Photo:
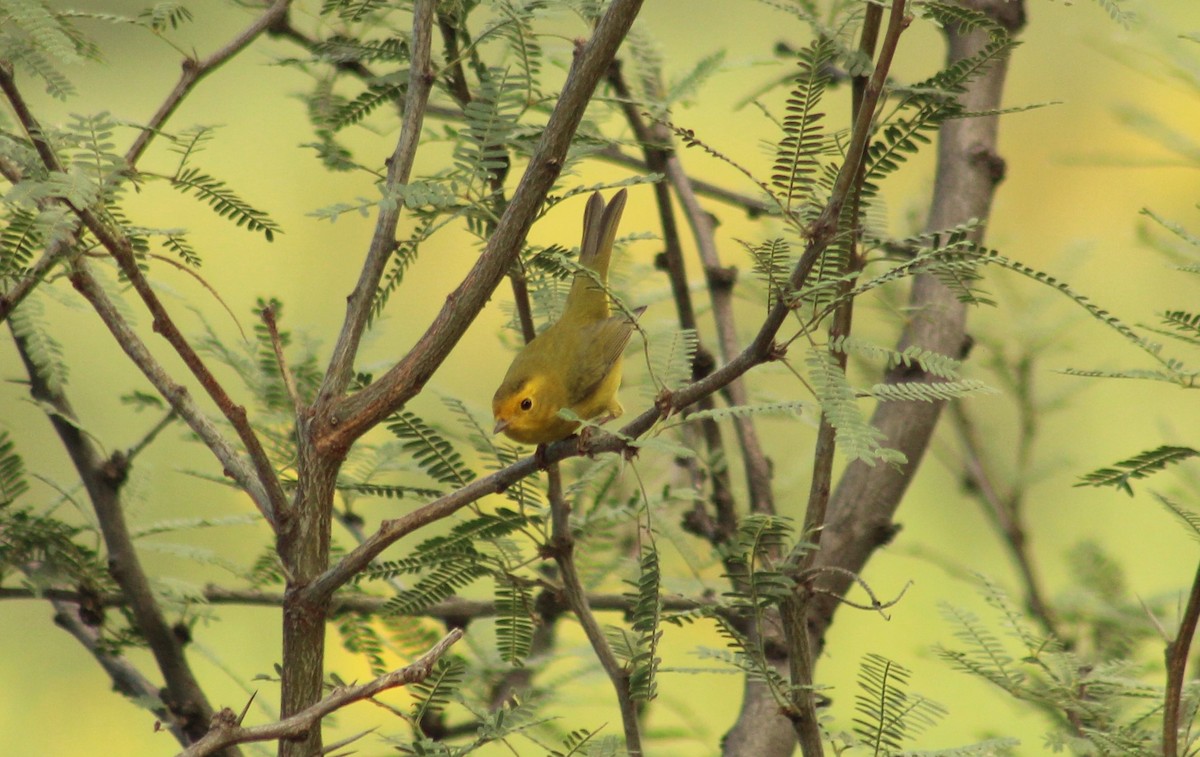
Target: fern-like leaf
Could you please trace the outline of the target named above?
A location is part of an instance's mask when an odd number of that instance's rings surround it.
[[[754,259],[753,269],[755,276],[761,280],[767,290],[767,309],[771,309],[779,301],[788,297],[788,284],[793,261],[790,246],[784,238],[775,238],[758,244],[752,244],[746,241],[738,240]]]
[[[282,229],[264,212],[253,207],[231,190],[222,182],[194,168],[188,168],[171,178],[171,185],[185,194],[192,194],[206,203],[220,216],[234,221],[236,225],[246,227],[249,231],[262,232],[267,241],[273,241],[275,233],[282,233]]]
[[[506,575],[496,578],[495,587],[496,628],[497,645],[501,659],[512,665],[520,665],[530,652],[534,630],[534,600],[527,585]]]
[[[771,178],[772,184],[780,193],[786,212],[810,202],[812,198],[815,177],[819,169],[818,157],[826,148],[822,124],[823,114],[817,110],[824,92],[830,81],[829,66],[836,52],[836,46],[827,38],[819,38],[798,54],[799,72],[787,100],[787,113],[782,124],[784,135],[778,144]]]
[[[407,411],[401,411],[388,418],[387,429],[404,443],[403,449],[411,454],[419,467],[435,480],[457,487],[464,485],[475,478],[475,473],[464,462],[461,455],[448,440],[414,413]]]
[[[633,607],[631,627],[638,634],[635,653],[630,660],[631,670],[629,676],[630,695],[636,701],[648,702],[656,697],[656,675],[660,660],[657,655],[659,642],[662,634],[660,626],[662,617],[661,574],[657,549],[653,538],[647,538],[642,543],[636,592],[629,595]]]
[[[35,296],[27,297],[9,316],[9,325],[14,337],[22,343],[24,349],[35,369],[50,388],[56,391],[66,385],[69,375],[69,367],[63,355],[62,346],[49,332],[41,300]]]
[[[838,352],[849,355],[860,355],[871,359],[884,361],[886,371],[899,366],[917,366],[926,373],[936,377],[948,380],[957,380],[961,361],[942,354],[929,351],[914,345],[900,351],[862,341],[851,336],[842,336],[832,341],[830,345],[831,352]]]
[[[1132,496],[1133,490],[1130,481],[1149,477],[1169,466],[1200,455],[1200,450],[1182,446],[1164,445],[1118,462],[1111,467],[1102,468],[1085,475],[1075,486],[1114,486]]]
[[[349,653],[362,655],[368,662],[372,675],[378,676],[387,672],[387,665],[383,655],[383,640],[372,624],[372,615],[360,613],[345,613],[335,619],[336,626],[341,637],[343,646]]]
[[[961,380],[959,381],[942,381],[930,382],[920,381],[876,384],[864,392],[864,395],[883,401],[923,401],[928,402],[943,401],[981,393],[996,393],[995,389],[978,380]]]
[[[809,376],[825,418],[835,428],[837,447],[852,460],[860,460],[872,465],[877,461],[900,464],[904,462],[905,456],[898,451],[883,447],[884,435],[864,418],[857,404],[855,391],[849,384],[843,371],[831,354],[826,350],[816,349],[809,352],[806,362],[809,367]]]
[[[1187,508],[1170,498],[1160,494],[1154,493],[1155,498],[1170,512],[1186,526],[1192,531],[1191,537],[1200,539],[1200,514]]]
[[[465,680],[467,670],[464,662],[458,657],[443,657],[436,662],[431,672],[423,681],[412,684],[408,687],[415,699],[410,711],[410,720],[415,725],[422,723],[426,718],[434,716],[444,710]]]
[[[25,476],[24,464],[21,457],[15,450],[15,446],[7,431],[0,430],[0,508],[10,505],[22,494],[28,490],[28,482]]]
[[[36,250],[42,246],[42,237],[38,227],[37,214],[23,208],[12,208],[7,215],[5,227],[0,232],[0,280],[7,278],[19,278],[23,275]]]
[[[932,725],[946,713],[945,708],[933,701],[907,691],[911,673],[905,668],[882,656],[873,653],[865,656],[860,665],[858,680],[859,693],[855,697],[858,717],[854,718],[854,730],[876,755],[887,754],[899,750],[904,742]]]

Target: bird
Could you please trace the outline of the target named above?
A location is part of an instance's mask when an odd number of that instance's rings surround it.
[[[607,205],[599,192],[593,193],[585,208],[579,260],[580,268],[575,274],[560,318],[518,351],[493,398],[494,433],[503,433],[517,442],[544,445],[570,437],[581,424],[558,415],[565,408],[581,419],[605,422],[622,415],[623,409],[616,395],[621,382],[622,354],[634,330],[635,320],[646,308],[634,310],[632,319],[625,313],[613,314],[606,288],[609,264],[617,229],[628,195],[622,188]]]

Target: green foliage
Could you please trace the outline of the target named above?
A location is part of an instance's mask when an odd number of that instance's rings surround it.
[[[1073,750],[1105,754],[1113,744],[1123,744],[1123,753],[1146,754],[1158,740],[1161,699],[1160,687],[1142,681],[1130,657],[1134,643],[1156,636],[1152,627],[1144,621],[1146,610],[1126,596],[1123,581],[1115,564],[1089,545],[1074,556],[1075,575],[1080,576],[1085,592],[1078,600],[1062,605],[1064,626],[1087,630],[1087,638],[1077,640],[1074,648],[1067,648],[1058,640],[1032,629],[1024,615],[995,584],[983,580],[983,593],[994,616],[986,620],[969,611],[947,605],[942,607],[959,641],[959,648],[939,648],[938,653],[956,668],[990,682],[1047,714],[1055,726],[1045,740],[1057,749],[1070,745]],[[1004,629],[1001,635],[992,630],[995,626]],[[1139,628],[1137,636],[1130,636],[1130,631]]]
[[[412,724],[417,727],[428,718],[436,715],[444,710],[463,683],[467,673],[465,663],[461,658],[450,656],[439,659],[435,664],[430,674],[424,681],[413,684],[408,688],[414,697],[409,717]]]
[[[781,556],[790,552],[793,535],[793,526],[789,518],[752,514],[741,518],[733,543],[728,546],[724,562],[733,569],[729,575],[733,588],[725,594],[735,607],[747,609],[758,613],[782,600],[790,598],[795,588],[795,581],[782,569]]]
[[[334,622],[342,640],[343,647],[351,653],[362,655],[367,661],[370,667],[371,674],[377,676],[387,672],[388,668],[383,656],[384,644],[380,635],[373,626],[373,619],[371,615],[362,613],[345,613],[334,618]]]
[[[638,580],[635,585],[636,592],[625,595],[631,602],[631,628],[637,635],[634,654],[630,658],[629,684],[631,696],[635,701],[647,702],[655,698],[657,686],[656,675],[660,660],[657,655],[662,633],[660,628],[662,613],[661,586],[661,571],[657,546],[651,534],[647,533],[647,537],[642,541]]]
[[[883,360],[887,371],[899,366],[910,367],[914,366],[935,377],[951,381],[957,379],[961,361],[914,345],[899,351],[862,341],[854,337],[837,337],[830,344],[830,352],[861,356],[876,360]]]
[[[256,232],[262,232],[267,241],[273,241],[275,233],[282,233],[282,229],[263,211],[257,209],[242,199],[222,181],[216,179],[195,168],[186,168],[170,179],[171,186],[184,193],[192,195],[206,203],[221,217],[233,220],[237,226]]]
[[[850,385],[843,370],[829,350],[814,349],[809,351],[805,361],[809,368],[809,380],[815,392],[824,417],[835,429],[838,449],[851,460],[861,460],[869,464],[881,461],[891,464],[901,464],[906,459],[901,452],[883,447],[884,435],[865,419],[857,404],[855,391]]]
[[[1172,465],[1200,455],[1200,451],[1188,447],[1164,445],[1118,462],[1111,467],[1102,468],[1085,475],[1076,486],[1114,486],[1132,496],[1133,491],[1130,480],[1144,479]]]
[[[772,308],[777,302],[788,298],[789,290],[788,284],[792,268],[795,262],[791,253],[790,244],[784,239],[778,237],[758,244],[737,240],[750,253],[754,261],[753,272],[762,282],[767,291],[767,309]]]
[[[9,315],[8,323],[14,337],[21,341],[31,363],[51,391],[59,391],[67,384],[69,376],[69,366],[63,354],[62,346],[47,329],[47,324],[41,299],[35,295],[28,298]]]
[[[858,679],[859,692],[855,697],[855,709],[858,714],[854,719],[854,730],[866,748],[878,756],[892,753],[943,717],[947,712],[943,706],[917,694],[911,694],[908,690],[911,672],[893,661],[877,654],[866,654],[860,665]]]
[[[874,385],[865,391],[865,395],[881,401],[922,401],[929,402],[950,400],[980,393],[995,393],[995,389],[978,380],[962,380],[960,381],[942,381],[930,382],[920,381],[896,383],[883,383]]]
[[[814,200],[815,178],[821,168],[817,158],[830,148],[821,122],[824,114],[817,110],[823,95],[831,80],[829,69],[836,52],[836,46],[828,39],[818,38],[796,56],[799,70],[787,101],[787,112],[782,125],[784,135],[778,144],[771,176],[772,185],[778,190],[785,213],[790,213]]]
[[[28,482],[25,475],[24,463],[20,455],[16,452],[14,443],[9,436],[8,432],[0,430],[0,509],[9,506],[20,496],[28,490]]]
[[[467,483],[477,476],[464,462],[461,455],[449,440],[412,412],[404,410],[390,416],[386,422],[388,430],[403,442],[403,451],[412,456],[416,463],[434,480],[457,487]]]
[[[507,575],[502,575],[495,578],[496,634],[501,660],[517,666],[529,655],[533,639],[535,610],[533,596],[528,585]]]

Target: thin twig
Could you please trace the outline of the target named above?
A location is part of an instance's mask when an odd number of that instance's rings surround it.
[[[737,525],[737,516],[728,466],[724,464],[725,446],[720,427],[714,418],[705,418],[700,429],[710,459],[717,462],[710,469],[712,491],[711,500],[715,519],[708,514],[698,497],[691,512],[685,518],[685,527],[707,538],[714,546],[723,543],[733,535]],[[664,245],[661,268],[666,271],[671,288],[680,328],[698,333],[698,323],[692,303],[679,231],[672,205],[669,187],[661,181],[653,185]],[[670,153],[670,133],[660,124],[650,127],[642,117],[618,61],[610,68],[607,78],[618,98],[621,109],[643,150],[646,165],[652,172],[666,174],[666,166]],[[711,372],[714,362],[712,355],[702,344],[698,344],[692,367],[692,379],[699,379]],[[703,490],[703,478],[698,459],[687,457],[682,463],[688,472],[692,487],[698,492]],[[710,396],[699,400],[699,410],[713,409],[715,404]],[[691,431],[685,426],[685,435]]]
[[[302,738],[320,723],[321,719],[355,702],[371,698],[386,690],[423,681],[431,674],[434,665],[463,635],[462,629],[453,629],[425,654],[410,665],[378,677],[364,684],[340,687],[309,707],[277,722],[261,726],[243,727],[239,716],[227,707],[216,715],[208,734],[181,753],[179,757],[203,757],[231,745],[264,741]]]
[[[1024,585],[1025,603],[1028,609],[1046,631],[1065,642],[1052,609],[1044,596],[1030,550],[1022,517],[1022,492],[1016,491],[1001,494],[987,465],[987,454],[964,403],[955,402],[950,405],[951,416],[963,447],[964,457],[962,464],[969,484],[968,491],[983,507],[1001,534]]]
[[[264,324],[266,325],[278,368],[287,393],[292,403],[294,412],[297,420],[300,416],[304,406],[298,392],[294,377],[289,368],[283,349],[282,339],[278,329],[276,317],[276,309],[272,304],[262,308],[261,315]]]
[[[716,246],[713,220],[710,214],[700,206],[691,181],[684,171],[677,155],[673,153],[666,157],[665,168],[667,177],[675,191],[692,230],[706,275],[721,357],[727,362],[737,353],[739,341],[733,315],[733,270],[722,266]],[[744,464],[747,487],[750,495],[750,511],[758,513],[773,514],[775,510],[770,465],[763,450],[751,414],[736,414],[732,420]],[[743,379],[739,377],[726,387],[731,404],[739,406],[748,404],[748,396]]]
[[[1180,725],[1180,711],[1187,664],[1190,650],[1200,617],[1200,568],[1198,568],[1176,638],[1167,645],[1165,652],[1167,675],[1164,700],[1163,735],[1163,757],[1177,757]]]
[[[186,97],[204,77],[249,46],[254,40],[273,25],[286,16],[291,0],[276,0],[265,12],[231,41],[204,60],[193,58],[184,58],[180,79],[150,120],[142,129],[126,153],[125,160],[129,168],[135,166],[152,140]]]
[[[631,757],[641,757],[642,753],[638,712],[630,688],[629,671],[625,669],[615,655],[587,602],[587,597],[574,559],[575,542],[570,523],[571,505],[564,496],[558,468],[554,467],[547,471],[550,483],[548,495],[551,512],[551,539],[547,547],[559,568],[566,598],[614,689],[622,719],[627,751]]]
[[[124,606],[126,600],[119,592],[96,595],[72,589],[46,588],[0,587],[0,600],[45,600],[77,604],[95,604],[101,607]],[[443,620],[465,620],[494,617],[497,611],[494,600],[476,600],[453,597],[424,608],[410,617],[425,617]],[[232,605],[252,607],[282,607],[285,599],[284,593],[250,589],[231,589],[209,584],[202,591],[203,600],[213,605]],[[329,600],[328,617],[349,612],[367,614],[396,613],[388,607],[391,597],[354,593],[337,593]],[[593,611],[629,613],[634,605],[626,594],[588,593],[585,600]],[[664,595],[662,601],[664,610],[681,612],[715,605],[717,600],[707,597],[690,597],[679,595]],[[545,588],[549,596],[543,601],[555,610],[568,608],[561,596],[563,587],[551,585]]]
[[[114,689],[132,701],[144,706],[150,702],[156,702],[149,709],[182,746],[188,744],[188,738],[182,729],[180,720],[161,704],[161,686],[147,679],[126,657],[113,654],[105,641],[99,626],[90,625],[81,618],[79,606],[63,601],[53,600],[52,605],[55,611],[54,623],[75,638],[95,659],[111,680]]]
[[[396,247],[396,230],[403,203],[397,202],[381,206],[368,252],[355,287],[347,299],[347,312],[318,395],[318,403],[339,399],[346,389],[353,374],[354,359],[368,322],[378,287],[388,261]],[[431,62],[432,31],[434,8],[430,3],[418,2],[414,7],[411,47],[411,61],[400,135],[388,163],[384,192],[389,193],[408,182],[414,163],[424,121],[429,95],[435,76]]]
[[[174,381],[153,356],[137,334],[121,315],[119,310],[93,275],[84,260],[78,260],[71,278],[73,285],[88,301],[112,334],[120,347],[170,405],[213,453],[227,474],[245,489],[269,523],[273,523],[269,500],[257,476],[244,459],[240,457],[211,420],[199,408],[186,388]]]

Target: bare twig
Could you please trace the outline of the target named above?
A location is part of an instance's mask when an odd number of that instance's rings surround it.
[[[283,350],[282,338],[279,332],[276,317],[276,310],[273,305],[269,305],[261,310],[261,317],[266,325],[278,368],[287,393],[292,403],[296,417],[299,418],[304,406],[298,392],[294,377],[289,368]]]
[[[1200,568],[1198,568],[1176,637],[1167,646],[1165,652],[1167,675],[1164,698],[1163,737],[1163,757],[1177,757],[1179,753],[1180,712],[1186,669],[1191,647],[1200,617]]]
[[[228,43],[205,59],[187,58],[183,61],[180,79],[127,151],[125,157],[126,163],[131,167],[135,166],[152,140],[184,99],[204,77],[249,46],[254,40],[286,15],[292,0],[275,0],[260,17]]]
[[[23,587],[0,587],[0,601],[41,599],[72,604],[94,603],[101,607],[125,606],[124,595],[117,593],[95,595],[71,589],[50,588],[37,590]],[[497,614],[494,600],[476,600],[453,597],[426,607],[411,616],[460,621],[493,617]],[[250,589],[232,589],[208,584],[202,591],[204,601],[216,605],[232,605],[256,607],[282,607],[285,600],[284,593]],[[392,612],[388,607],[389,597],[355,593],[336,593],[329,601],[328,612],[330,617],[346,612],[373,614]],[[634,608],[628,596],[620,594],[588,593],[585,600],[593,611],[628,613]],[[717,600],[710,598],[666,595],[662,597],[663,609],[669,611],[684,611],[713,606]],[[555,611],[569,609],[562,596],[562,586],[548,585],[545,598],[539,600],[539,606],[547,606]]]
[[[1027,608],[1047,632],[1067,642],[1061,634],[1054,614],[1044,595],[1027,541],[1027,535],[1021,515],[1023,495],[1021,491],[1000,492],[987,464],[987,455],[965,406],[958,402],[950,404],[951,416],[963,447],[964,454],[963,465],[969,486],[968,491],[978,500],[999,530],[1021,577]]]
[[[80,617],[80,608],[72,602],[53,600],[52,605],[55,611],[54,622],[72,636],[90,652],[111,680],[114,689],[126,697],[142,706],[149,702],[157,702],[150,710],[182,746],[190,741],[181,726],[181,721],[161,703],[161,687],[148,679],[125,657],[114,655],[102,644],[104,640],[98,627],[89,624]]]
[[[318,404],[340,398],[353,375],[354,359],[367,324],[378,286],[390,257],[396,246],[396,230],[403,203],[392,203],[380,209],[371,243],[358,280],[347,300],[347,312],[318,396]],[[428,2],[419,2],[414,7],[411,60],[400,135],[389,161],[384,192],[390,192],[408,182],[415,159],[429,96],[435,77],[431,62],[432,28],[435,8]]]
[[[588,604],[587,597],[574,558],[575,542],[570,523],[571,506],[564,496],[559,472],[556,465],[548,471],[550,483],[548,497],[550,503],[552,524],[551,539],[547,547],[558,565],[567,602],[576,616],[594,652],[614,689],[622,719],[627,751],[631,757],[641,757],[642,753],[639,721],[636,705],[631,696],[629,673],[616,657]]]
[[[302,738],[319,724],[321,719],[355,702],[365,700],[389,689],[423,681],[431,674],[434,665],[463,635],[462,629],[453,629],[419,659],[406,667],[390,672],[364,684],[336,688],[332,693],[305,709],[274,723],[259,726],[243,727],[239,716],[227,708],[216,715],[206,736],[181,753],[179,757],[200,757],[211,754],[230,745],[254,742]]]
[[[702,535],[716,546],[731,537],[736,528],[737,516],[728,466],[720,463],[725,458],[725,447],[720,428],[715,419],[705,418],[700,431],[710,458],[719,462],[711,467],[712,503],[715,518],[709,515],[701,501],[697,501],[684,522],[689,529]],[[698,332],[698,323],[692,303],[679,231],[672,205],[669,187],[662,181],[653,184],[664,244],[661,267],[667,272],[681,329]],[[671,155],[670,134],[661,124],[647,125],[633,99],[633,95],[625,80],[619,62],[614,62],[607,77],[618,98],[622,110],[644,152],[646,165],[652,172],[666,174],[666,166]],[[699,379],[711,372],[715,361],[710,352],[700,344],[692,364],[692,379]],[[687,457],[684,462],[696,491],[702,491],[702,478],[699,463],[695,458]],[[710,396],[699,400],[700,411],[716,407]]]
[[[244,488],[269,522],[273,522],[268,498],[257,476],[244,459],[239,456],[213,423],[198,407],[185,387],[175,382],[153,356],[124,318],[91,272],[85,261],[79,260],[75,265],[72,282],[76,288],[89,302],[113,335],[117,343],[155,388],[214,454],[228,475]]]

